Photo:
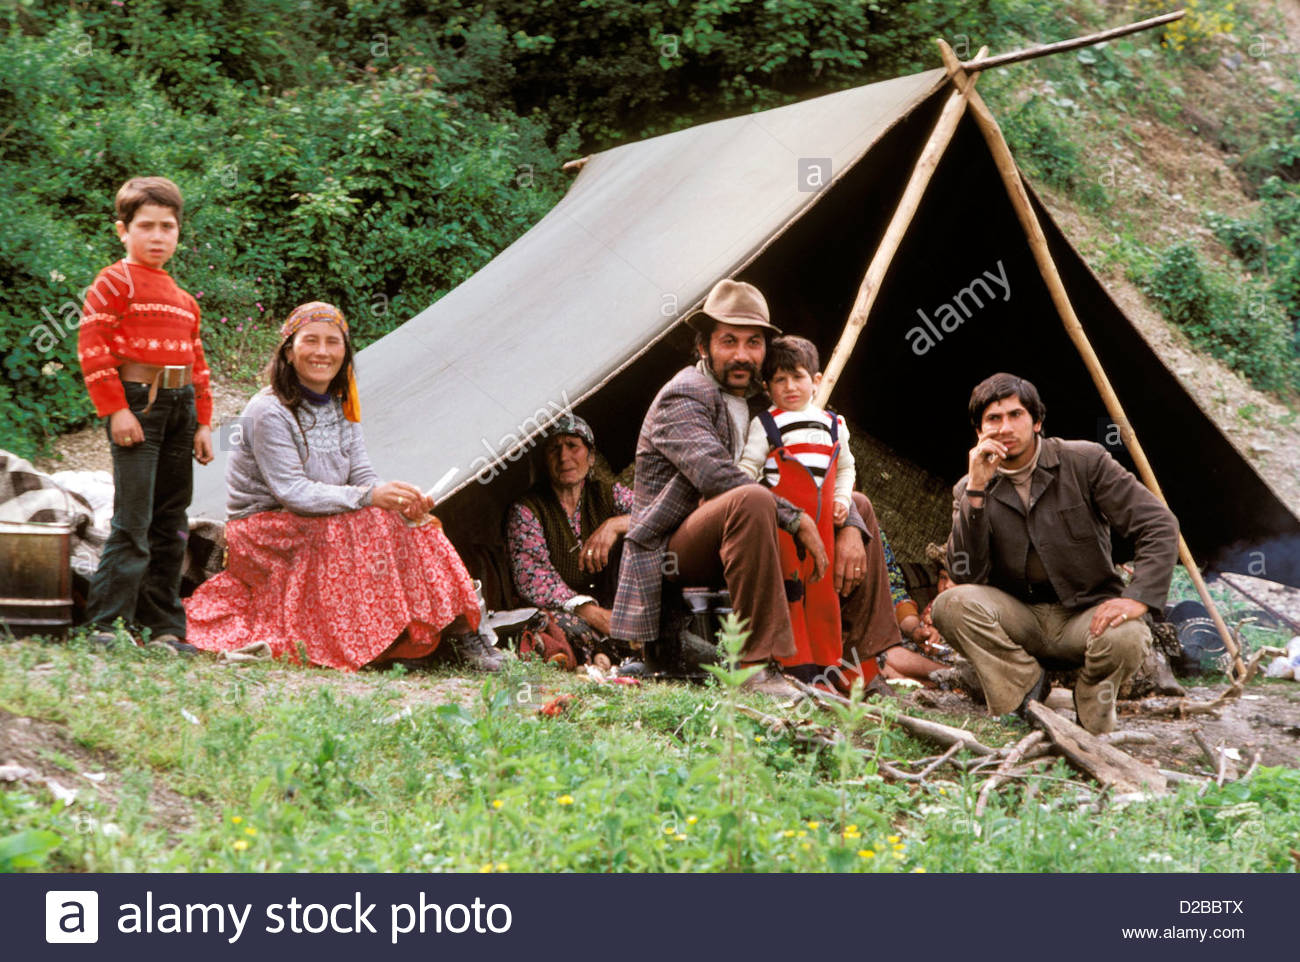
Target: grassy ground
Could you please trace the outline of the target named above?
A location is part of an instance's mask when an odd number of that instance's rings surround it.
[[[1300,770],[1261,768],[1248,783],[1123,805],[1109,802],[1059,765],[1045,776],[1003,791],[978,820],[972,816],[980,779],[936,775],[920,786],[885,783],[876,773],[875,758],[917,757],[930,751],[889,726],[822,717],[821,722],[854,728],[861,753],[793,744],[734,711],[745,701],[772,712],[770,701],[738,698],[726,685],[598,686],[538,665],[514,663],[503,676],[485,680],[395,672],[348,675],[281,664],[224,667],[207,660],[177,660],[134,649],[103,653],[75,640],[67,645],[17,641],[0,649],[0,763],[16,760],[44,778],[0,784],[0,867],[77,871],[1080,871],[1284,871],[1295,868],[1287,850],[1300,831]],[[1024,735],[1024,729],[978,718],[977,733],[991,745]],[[561,693],[575,697],[554,717],[538,710]]]

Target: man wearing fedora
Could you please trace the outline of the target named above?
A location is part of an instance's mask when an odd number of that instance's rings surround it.
[[[975,385],[967,409],[978,439],[968,456],[968,473],[955,485],[953,523],[947,546],[947,568],[955,584],[936,598],[932,618],[942,637],[966,657],[977,672],[991,713],[1022,712],[1030,700],[1042,701],[1048,688],[1043,659],[1080,665],[1073,698],[1080,725],[1093,734],[1111,731],[1116,725],[1115,697],[1141,664],[1152,639],[1143,615],[1164,605],[1178,551],[1178,524],[1170,510],[1099,444],[1041,436],[1045,407],[1032,382],[1001,372]],[[1126,586],[1115,566],[1111,551],[1111,529],[1135,543],[1134,576]]]
[[[686,319],[696,333],[697,364],[682,369],[659,391],[644,420],[637,444],[633,507],[613,613],[612,636],[641,645],[659,638],[663,579],[686,585],[727,585],[735,613],[748,620],[749,634],[741,662],[762,667],[745,685],[780,697],[797,693],[771,662],[796,650],[781,567],[778,528],[786,530],[813,557],[816,575],[833,578],[836,589],[845,599],[842,615],[852,626],[845,638],[877,641],[876,634],[898,641],[881,541],[869,502],[858,494],[846,524],[837,530],[832,571],[814,519],[752,478],[738,467],[750,420],[767,402],[759,380],[769,336],[782,333],[771,321],[765,298],[754,285],[725,278],[714,286],[701,309]]]

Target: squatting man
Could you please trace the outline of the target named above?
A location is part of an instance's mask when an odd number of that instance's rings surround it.
[[[979,383],[972,392],[968,412],[978,438],[968,457],[968,473],[954,487],[953,525],[947,545],[948,569],[957,585],[937,597],[932,617],[942,636],[969,660],[978,675],[991,713],[1023,712],[1030,700],[1043,701],[1049,685],[1042,660],[1080,665],[1073,697],[1080,724],[1092,734],[1115,729],[1115,700],[1120,689],[1142,663],[1152,638],[1144,616],[1164,605],[1177,555],[1178,525],[1172,513],[1098,443],[1043,437],[1044,405],[1033,383],[1002,372]],[[1111,557],[1111,528],[1135,543],[1132,579],[1126,586]]]

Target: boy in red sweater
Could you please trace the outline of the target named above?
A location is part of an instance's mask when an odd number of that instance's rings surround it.
[[[179,594],[192,488],[191,453],[202,465],[212,461],[210,376],[200,340],[200,311],[195,299],[176,285],[163,268],[177,247],[183,200],[177,185],[164,177],[131,178],[116,194],[116,229],[127,256],[100,272],[87,291],[79,333],[79,357],[87,389],[98,415],[106,418],[114,469],[115,498],[111,532],[90,588],[86,621],[97,629],[91,640],[110,645],[116,638],[111,628],[119,618],[130,628],[150,629],[152,643],[190,654],[197,650],[185,643],[186,621]]]

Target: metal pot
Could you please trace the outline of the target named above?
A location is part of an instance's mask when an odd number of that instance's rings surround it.
[[[69,522],[16,522],[0,521],[0,622],[12,635],[47,634],[64,634],[72,622],[73,606],[70,563],[72,526]]]

